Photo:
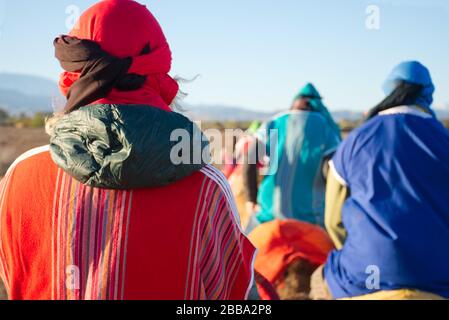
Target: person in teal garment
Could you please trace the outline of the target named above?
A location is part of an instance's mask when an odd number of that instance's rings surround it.
[[[317,89],[309,83],[295,96],[291,109],[276,116],[261,126],[256,135],[258,143],[254,143],[249,152],[249,159],[257,159],[256,163],[264,158],[261,154],[265,154],[265,158],[269,158],[269,167],[259,189],[257,184],[258,166],[248,161],[244,167],[244,182],[248,200],[248,209],[254,213],[247,231],[249,231],[259,224],[271,221],[275,219],[294,219],[319,225],[324,226],[325,178],[323,174],[323,166],[336,150],[341,141],[340,129],[323,103],[322,98]]]

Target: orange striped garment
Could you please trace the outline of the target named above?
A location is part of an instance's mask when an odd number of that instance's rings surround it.
[[[15,162],[0,184],[0,275],[11,299],[53,300],[190,300],[213,299],[222,300],[247,298],[253,281],[254,248],[241,231],[234,201],[226,180],[216,168],[208,167],[186,179],[173,185],[161,188],[123,191],[104,190],[87,187],[71,178],[53,163],[46,146],[28,152]]]

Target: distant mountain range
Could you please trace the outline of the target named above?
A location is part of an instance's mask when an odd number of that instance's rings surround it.
[[[52,112],[54,104],[59,105],[63,104],[64,99],[59,92],[57,85],[54,81],[44,78],[35,76],[4,73],[0,75],[0,108],[6,110],[9,114],[17,115],[21,113],[32,114],[38,112]],[[265,120],[275,115],[278,112],[261,112],[251,109],[218,105],[200,105],[198,106],[186,106],[184,113],[191,118],[196,120],[211,121],[242,121]],[[332,113],[336,121],[347,120],[357,120],[363,117],[362,112],[340,110]],[[434,107],[438,115],[441,119],[449,119],[449,104]]]
[[[235,107],[220,105],[202,105],[198,106],[188,106],[184,107],[183,113],[190,118],[195,120],[210,121],[253,121],[257,120],[261,121],[266,120],[273,116],[278,112],[260,112],[253,110],[239,107]]]
[[[54,81],[44,78],[36,76],[16,74],[0,73],[0,89],[7,90],[15,91],[25,95],[34,96],[51,96],[57,94],[59,94],[58,90],[57,85]]]
[[[8,74],[4,73],[0,75],[0,107],[9,113],[15,115],[22,113],[31,114],[38,112],[51,112],[53,109],[53,103],[55,100],[62,99],[55,82],[44,78],[34,76],[14,74]]]

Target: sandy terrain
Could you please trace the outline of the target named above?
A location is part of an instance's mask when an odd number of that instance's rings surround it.
[[[8,127],[0,127],[0,177],[4,175],[8,168],[15,159],[23,153],[33,148],[45,145],[49,143],[49,137],[45,134],[44,129],[20,129]]]

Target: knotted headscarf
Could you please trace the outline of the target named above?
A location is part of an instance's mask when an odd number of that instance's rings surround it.
[[[58,38],[55,42],[56,48],[76,48],[71,55],[67,49],[63,55],[62,49],[58,55],[59,60],[70,59],[60,62],[65,70],[61,75],[59,84],[61,91],[69,100],[65,111],[78,108],[82,104],[106,103],[123,104],[141,104],[150,105],[168,111],[179,90],[178,83],[167,74],[171,68],[172,57],[170,48],[163,32],[158,22],[146,7],[132,0],[105,0],[96,4],[83,13],[78,22],[68,36]],[[90,83],[88,95],[81,88],[80,83]],[[97,47],[90,42],[96,43]]]

